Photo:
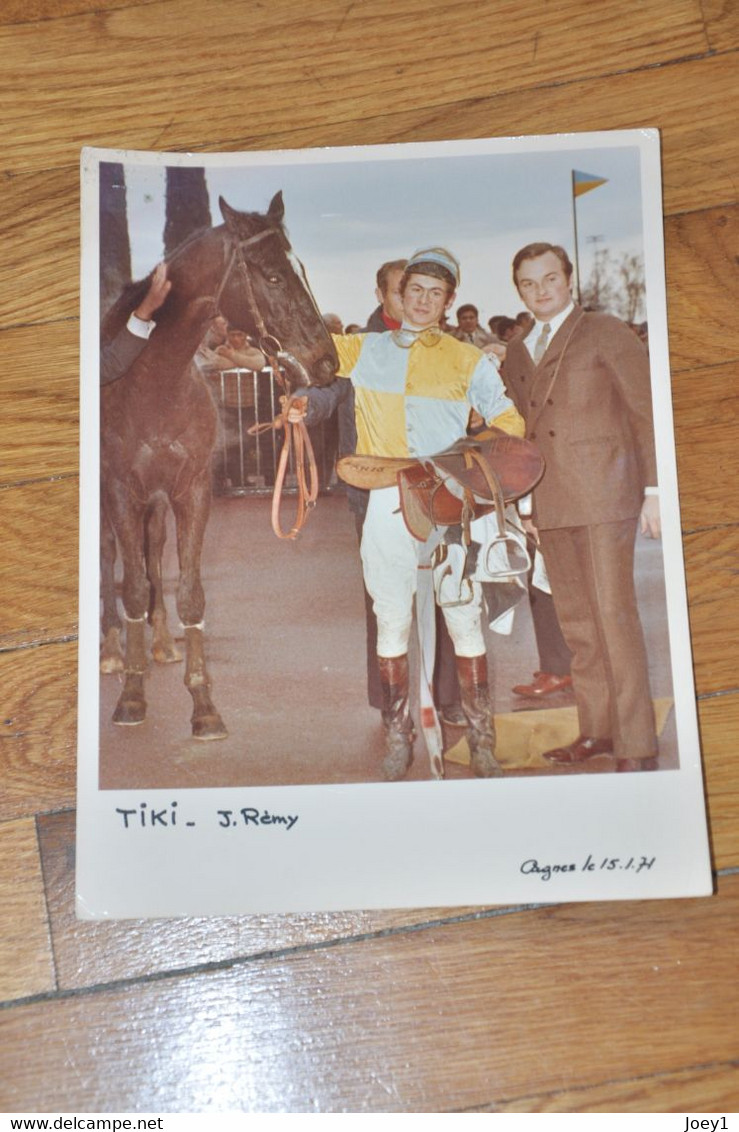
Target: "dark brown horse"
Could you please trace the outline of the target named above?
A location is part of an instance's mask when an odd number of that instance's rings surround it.
[[[227,732],[211,699],[203,645],[204,594],[200,574],[201,553],[211,500],[211,454],[217,437],[218,415],[210,392],[192,360],[211,321],[218,313],[256,338],[265,351],[278,362],[289,384],[328,383],[336,370],[336,353],[284,230],[282,195],[276,194],[266,214],[237,212],[220,200],[224,224],[193,235],[168,258],[167,274],[172,289],[156,316],[156,329],[126,375],[101,389],[101,487],[104,601],[106,619],[111,620],[112,565],[116,539],[123,563],[122,597],[126,620],[125,683],[113,716],[114,723],[129,725],[144,721],[145,623],[148,615],[157,632],[157,618],[164,619],[160,572],[166,502],[174,513],[179,564],[176,606],[184,630],[186,657],[185,684],[193,697],[192,734],[198,739],[218,739]],[[103,320],[102,346],[115,338],[148,289],[149,278],[129,287]],[[159,626],[160,660],[177,659],[165,625]]]

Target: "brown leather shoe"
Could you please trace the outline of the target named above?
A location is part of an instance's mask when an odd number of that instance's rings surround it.
[[[579,736],[574,742],[565,747],[552,749],[543,753],[544,758],[552,762],[566,764],[580,763],[601,754],[611,754],[613,750],[612,739],[599,739]]]
[[[513,693],[520,696],[535,698],[540,698],[560,692],[572,690],[572,676],[558,676],[553,674],[535,671],[533,684],[517,685],[512,688]]]

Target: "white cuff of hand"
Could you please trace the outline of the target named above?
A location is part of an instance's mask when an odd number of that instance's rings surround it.
[[[127,324],[127,328],[134,336],[145,339],[148,339],[156,324],[153,320],[147,321],[141,319],[133,312],[129,318]]]

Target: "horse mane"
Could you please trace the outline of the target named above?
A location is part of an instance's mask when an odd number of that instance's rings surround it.
[[[104,346],[110,343],[126,324],[129,317],[143,299],[149,288],[152,272],[142,280],[128,283],[117,299],[105,314],[101,326],[101,345]]]

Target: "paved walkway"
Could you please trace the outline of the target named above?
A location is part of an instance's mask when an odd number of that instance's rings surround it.
[[[322,498],[297,542],[280,542],[271,531],[268,498],[216,498],[203,552],[206,596],[206,645],[214,698],[230,733],[226,740],[204,743],[190,739],[191,700],[183,684],[184,665],[151,666],[147,678],[148,719],[139,727],[116,728],[110,721],[121,684],[115,675],[101,679],[101,786],[107,789],[379,782],[382,742],[379,713],[366,704],[363,584],[354,525],[342,494]],[[538,664],[528,608],[524,606],[510,638],[489,634],[489,653],[494,689],[501,761],[513,760],[515,774],[572,773],[518,757],[550,713],[511,711],[522,704],[509,687],[529,677]],[[661,545],[638,539],[637,582],[648,645],[653,696],[660,699],[672,696],[668,658]],[[174,603],[176,567],[173,536],[168,541],[165,570],[170,625],[179,633]],[[676,766],[676,741],[671,711],[660,741],[662,767]],[[430,777],[423,743],[419,738],[409,780]],[[592,773],[613,770],[613,762],[605,757],[578,771]],[[469,777],[468,767],[448,760],[448,778]],[[464,732],[450,728],[445,737],[448,748],[455,745]]]

